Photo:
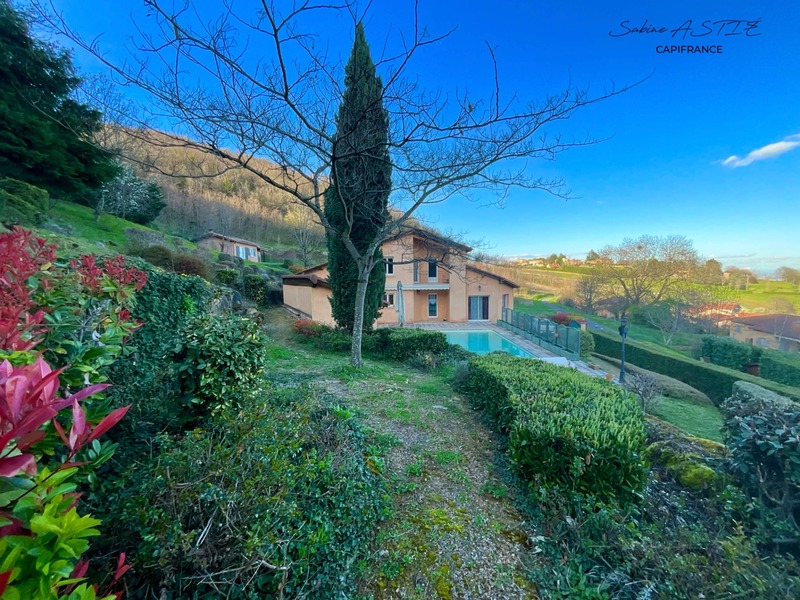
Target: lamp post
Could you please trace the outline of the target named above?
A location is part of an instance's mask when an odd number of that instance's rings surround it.
[[[624,313],[620,320],[619,332],[621,337],[621,365],[619,379],[620,384],[625,384],[625,343],[628,331],[628,320]]]

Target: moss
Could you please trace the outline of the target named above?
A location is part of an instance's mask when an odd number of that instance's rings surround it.
[[[704,450],[713,455],[719,457],[724,457],[727,453],[727,447],[723,444],[712,440],[691,436],[687,436],[686,440],[690,441],[699,446]]]
[[[694,453],[688,452],[682,452],[671,447],[669,442],[662,441],[651,444],[645,451],[645,456],[651,463],[663,466],[672,477],[682,485],[692,490],[710,489],[716,489],[721,482],[722,476],[704,463],[702,457]],[[705,442],[716,445],[713,441],[692,438],[693,443]],[[698,445],[705,448],[702,443]]]
[[[703,489],[715,486],[719,478],[716,472],[708,466],[686,462],[681,464],[680,468],[676,473],[676,477],[681,484],[691,489]]]

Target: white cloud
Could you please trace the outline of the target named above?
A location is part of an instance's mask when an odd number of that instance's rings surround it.
[[[750,152],[744,157],[733,155],[722,161],[722,165],[736,168],[746,166],[758,161],[779,156],[795,148],[800,147],[800,134],[795,134],[786,138],[782,141],[766,145]]]

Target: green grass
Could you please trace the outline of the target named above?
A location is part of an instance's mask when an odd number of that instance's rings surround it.
[[[94,211],[88,207],[64,201],[60,201],[53,206],[49,212],[50,219],[60,225],[69,226],[74,231],[74,235],[90,242],[97,242],[108,243],[123,248],[127,243],[124,230],[130,228],[154,231],[150,228],[104,213],[99,219],[95,218]]]
[[[738,303],[746,310],[763,309],[773,312],[785,312],[789,305],[793,305],[795,313],[800,313],[800,287],[787,282],[763,281],[757,284],[750,285],[748,289],[739,291]]]
[[[702,438],[723,442],[720,430],[723,424],[723,417],[717,408],[711,404],[696,403],[687,400],[664,397],[651,411],[653,415],[678,427],[691,435]]]

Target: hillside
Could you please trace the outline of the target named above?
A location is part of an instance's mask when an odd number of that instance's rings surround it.
[[[106,140],[109,146],[120,149],[131,161],[139,171],[156,180],[164,191],[166,206],[156,221],[159,229],[184,236],[191,239],[213,230],[268,246],[296,246],[300,237],[309,230],[321,237],[322,230],[314,221],[312,213],[288,194],[271,186],[247,170],[226,164],[223,160],[155,131],[120,131]],[[286,173],[277,166],[253,156],[250,160],[259,169],[278,178],[294,181],[301,187],[305,184],[303,176]],[[323,244],[317,243],[315,249]]]

